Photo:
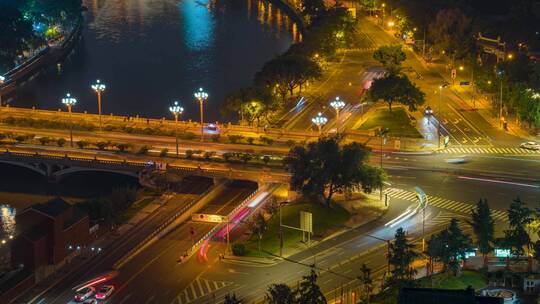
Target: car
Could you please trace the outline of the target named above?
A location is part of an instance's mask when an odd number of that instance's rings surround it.
[[[91,297],[95,292],[95,288],[91,287],[85,287],[85,288],[78,290],[74,297],[74,300],[77,302],[82,302]]]
[[[532,142],[526,142],[521,144],[520,147],[521,148],[531,150],[540,150],[540,144],[530,141]]]
[[[431,107],[429,106],[427,106],[424,111],[425,115],[432,115],[433,113],[433,111]]]
[[[466,161],[465,157],[459,157],[457,158],[446,159],[445,161],[446,163],[455,164],[461,164],[466,162]]]
[[[97,300],[93,298],[89,298],[91,299],[87,299],[82,303],[85,304],[98,304],[98,300]]]
[[[109,297],[113,292],[115,288],[111,285],[103,285],[95,295],[95,298],[99,300],[103,300]]]

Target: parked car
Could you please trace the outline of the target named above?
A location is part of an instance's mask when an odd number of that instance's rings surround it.
[[[531,150],[540,150],[540,144],[539,144],[535,142],[529,141],[531,142],[525,142],[520,145],[520,148]]]
[[[429,106],[427,106],[424,111],[424,114],[427,115],[432,115],[433,113],[433,111],[431,107]]]
[[[112,294],[114,290],[114,286],[110,285],[105,285],[101,287],[97,293],[96,292],[95,298],[99,300],[103,300],[107,298]]]
[[[82,302],[86,300],[92,296],[95,292],[95,288],[91,287],[87,287],[77,291],[77,292],[74,297],[74,300],[77,302]]]

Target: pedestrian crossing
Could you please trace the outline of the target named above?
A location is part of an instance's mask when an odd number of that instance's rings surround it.
[[[232,282],[214,281],[205,279],[199,277],[188,285],[177,297],[176,304],[184,304],[191,303],[205,296],[213,294],[217,290],[224,288],[233,284]]]
[[[467,214],[471,214],[471,210],[474,208],[475,204],[469,204],[442,198],[428,195],[428,205],[447,210],[455,212]],[[418,200],[415,192],[394,188],[388,188],[385,192],[388,196],[408,201],[415,202]],[[495,221],[507,221],[507,212],[498,210],[491,209],[492,216]]]
[[[455,147],[451,148],[440,150],[435,153],[444,154],[512,154],[517,155],[517,154],[521,155],[530,154],[540,154],[540,150],[534,151],[536,150],[531,150],[519,148],[512,148],[490,147]]]
[[[451,220],[455,218],[459,221],[458,225],[463,232],[468,232],[472,230],[471,226],[467,223],[468,217],[461,215],[445,211],[442,211],[433,218],[426,222],[426,227],[430,228],[433,227],[443,227],[448,226]]]

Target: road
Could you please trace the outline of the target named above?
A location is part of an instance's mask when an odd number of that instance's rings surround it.
[[[113,264],[138,244],[148,235],[160,226],[163,222],[174,214],[187,204],[195,200],[208,189],[211,187],[212,181],[198,178],[188,178],[183,182],[176,195],[141,223],[131,229],[127,235],[118,236],[114,234],[111,236],[113,241],[99,254],[94,256],[70,274],[46,293],[37,299],[43,300],[47,303],[67,303],[73,296],[72,288],[94,277],[98,276],[111,270]],[[30,299],[25,298],[18,300],[22,303],[27,303]]]

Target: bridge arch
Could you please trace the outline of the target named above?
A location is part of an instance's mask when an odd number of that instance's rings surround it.
[[[69,175],[84,172],[103,172],[124,175],[138,179],[139,177],[138,172],[109,169],[94,168],[72,167],[67,167],[52,173],[51,176],[54,180],[59,180]]]
[[[47,176],[47,168],[41,168],[43,167],[39,165],[41,164],[31,164],[13,161],[3,160],[0,159],[0,163],[4,164],[13,165],[11,166],[21,167],[30,170],[43,176]]]

